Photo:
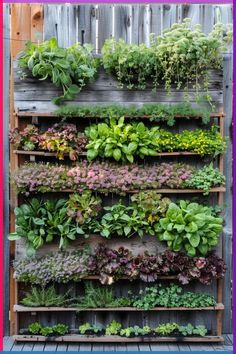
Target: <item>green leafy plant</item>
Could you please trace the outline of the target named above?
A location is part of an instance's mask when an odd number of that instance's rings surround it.
[[[40,334],[42,326],[41,328],[41,325],[37,322],[33,322],[35,323],[30,324],[28,328],[28,329],[31,334]]]
[[[88,106],[64,106],[58,109],[55,113],[60,117],[84,117],[86,120],[88,117],[95,118],[99,118],[104,119],[113,117],[114,118],[118,118],[123,117],[131,119],[139,119],[143,117],[146,119],[150,119],[150,121],[161,122],[165,122],[169,126],[173,126],[175,123],[175,117],[178,116],[190,119],[201,118],[202,124],[209,124],[211,111],[212,110],[201,107],[199,108],[194,108],[187,102],[171,105],[155,103],[156,104],[144,104],[141,108],[134,105],[127,107],[119,105]]]
[[[102,217],[100,221],[95,223],[94,226],[95,227],[91,226],[94,232],[100,232],[101,236],[108,237],[112,235],[116,235],[121,236],[130,237],[134,234],[138,234],[141,238],[144,234],[144,231],[148,224],[141,213],[139,213],[137,209],[131,206],[125,206],[121,201],[118,203],[108,207],[103,207],[106,212]]]
[[[82,334],[93,334],[93,333],[97,334],[101,332],[103,331],[101,330],[103,330],[101,326],[97,325],[94,325],[87,323],[84,324],[79,326],[79,332]]]
[[[120,336],[130,337],[139,336],[144,336],[149,334],[153,331],[152,330],[149,326],[145,326],[142,328],[136,325],[137,326],[132,327],[124,328],[120,330]]]
[[[188,151],[203,155],[209,154],[216,155],[222,152],[226,149],[226,141],[221,137],[217,126],[213,126],[208,130],[197,129],[193,131],[186,130],[181,133],[172,133],[164,130],[157,127],[147,128],[142,122],[136,123],[125,124],[123,116],[118,121],[114,118],[110,119],[109,123],[104,123],[94,124],[86,128],[85,133],[88,138],[89,142],[87,146],[87,159],[92,160],[99,156],[105,158],[113,158],[117,161],[128,161],[132,163],[135,155],[143,159],[146,156],[156,156],[158,152]]]
[[[45,336],[49,336],[54,334],[54,332],[53,327],[47,326],[43,327],[42,326],[40,333],[41,335]]]
[[[164,287],[160,284],[153,287],[147,287],[143,290],[140,290],[138,295],[131,297],[132,301],[131,302],[133,307],[142,308],[146,310],[151,309],[155,307],[182,307],[191,308],[204,307],[215,306],[216,304],[214,297],[206,294],[190,292],[184,292],[182,288],[176,285],[172,284],[168,287]]]
[[[142,216],[144,214],[145,221],[146,220],[147,221],[149,225],[153,225],[155,223],[159,221],[160,217],[166,216],[165,215],[169,204],[170,204],[171,200],[168,198],[164,197],[164,198],[159,194],[158,194],[154,191],[148,191],[146,192],[140,192],[135,194],[131,196],[132,205],[134,205]],[[149,233],[154,235],[154,231],[149,228]]]
[[[191,83],[196,90],[198,99],[200,88],[207,92],[206,98],[211,102],[211,98],[208,92],[210,73],[210,69],[219,69],[222,67],[223,53],[227,47],[227,44],[232,41],[232,30],[229,26],[227,30],[224,25],[220,23],[215,24],[212,31],[208,34],[203,33],[200,25],[195,25],[193,30],[191,27],[191,20],[187,18],[181,23],[176,23],[164,31],[163,36],[151,37],[151,47],[155,48],[155,52],[159,60],[162,78],[165,83],[165,87],[168,93],[172,84],[176,84],[178,89],[183,88],[186,92]],[[227,35],[222,36],[225,30]]]
[[[118,321],[113,320],[111,323],[106,326],[105,333],[107,335],[117,335],[119,334],[122,327],[121,323],[117,322]]]
[[[68,209],[68,216],[74,218],[78,224],[82,225],[85,223],[89,224],[88,223],[92,220],[90,219],[97,217],[99,213],[101,210],[101,203],[102,201],[100,197],[96,196],[93,195],[92,192],[87,190],[88,191],[84,191],[81,193],[75,193],[70,195],[69,198],[67,205]]]
[[[157,326],[154,330],[158,335],[160,335],[164,336],[172,334],[179,331],[179,325],[175,323],[167,323],[165,324],[161,324]]]
[[[59,160],[64,160],[65,155],[69,154],[69,157],[72,161],[77,160],[79,155],[84,151],[87,143],[87,140],[84,134],[78,132],[76,125],[72,124],[64,123],[56,123],[44,133],[39,136],[39,143],[38,147],[43,150],[56,152]]]
[[[159,67],[159,62],[152,47],[148,47],[143,43],[139,45],[131,44],[126,44],[122,38],[117,42],[113,39],[107,39],[104,44],[102,51],[102,60],[104,68],[109,72],[117,77],[120,87],[123,87],[124,83],[129,89],[135,88],[142,89],[146,89],[146,81],[150,78],[156,81],[160,70]]]
[[[66,335],[64,334],[68,333],[68,326],[63,324],[56,324],[58,325],[54,325],[53,328],[53,332],[59,335]]]
[[[203,168],[196,171],[190,179],[185,182],[186,187],[190,188],[194,188],[201,189],[204,191],[204,195],[208,195],[209,191],[212,187],[225,184],[225,176],[220,173],[219,169],[213,167],[213,163],[211,163],[207,166],[204,166]]]
[[[85,284],[85,292],[84,297],[80,298],[79,303],[74,306],[77,306],[83,308],[92,308],[119,307],[125,304],[127,307],[130,303],[130,300],[126,298],[115,298],[113,289],[111,287],[103,286],[104,287],[94,285],[90,282],[89,282]]]
[[[198,253],[201,255],[206,255],[211,248],[217,245],[219,236],[222,230],[223,218],[213,216],[209,207],[196,203],[191,203],[181,200],[178,204],[174,203],[170,203],[165,217],[160,219],[156,229],[157,234],[160,241],[166,241],[169,248],[174,251],[179,251],[183,249],[186,251],[189,256],[194,256]]]
[[[34,322],[28,326],[28,329],[29,333],[36,335],[50,336],[53,335],[64,335],[68,333],[69,332],[68,327],[68,326],[63,324],[59,324],[52,326],[43,326],[39,323],[38,322]]]
[[[35,125],[29,124],[21,131],[17,128],[10,129],[9,134],[9,139],[10,143],[15,145],[16,148],[21,148],[26,151],[31,151],[36,149],[38,145],[39,139],[39,130]]]
[[[21,238],[26,238],[26,243],[27,255],[32,256],[36,250],[43,246],[43,243],[52,242],[54,238],[59,238],[59,248],[65,248],[68,244],[70,240],[75,240],[77,234],[81,230],[77,230],[76,224],[72,220],[67,214],[67,201],[63,199],[55,200],[48,200],[44,202],[38,200],[35,198],[26,204],[22,204],[20,207],[16,207],[14,211],[16,219],[16,231],[8,236],[10,240],[17,240]]]
[[[56,40],[53,36],[50,40],[39,44],[35,44],[30,41],[27,42],[25,50],[20,55],[19,60],[19,64],[21,68],[29,70],[32,75],[40,80],[44,80],[49,79],[54,85],[63,89],[63,95],[54,99],[54,103],[59,104],[64,100],[72,100],[88,81],[94,77],[96,73],[97,60],[93,58],[92,51],[93,49],[91,45],[87,44],[82,46],[78,43],[66,49],[59,48]]]
[[[47,288],[43,287],[33,287],[31,288],[31,292],[26,293],[26,295],[21,301],[22,304],[26,306],[33,307],[43,306],[47,307],[54,306],[63,306],[67,304],[70,300],[68,297],[69,292],[63,295],[57,293],[54,286],[51,286]]]
[[[200,89],[207,91],[206,97],[210,103],[211,99],[208,92],[210,69],[219,69],[222,65],[222,53],[225,49],[228,43],[232,41],[232,31],[230,27],[224,36],[225,27],[219,23],[215,25],[212,32],[208,34],[203,33],[200,25],[196,25],[192,30],[190,19],[184,19],[183,23],[175,23],[160,36],[151,35],[149,48],[144,44],[126,44],[122,38],[117,42],[113,39],[106,40],[102,50],[103,55],[102,60],[105,69],[116,76],[119,82],[120,86],[126,85],[128,89],[136,88],[141,89],[145,89],[148,81],[155,90],[160,83],[164,81],[165,88],[169,93],[173,84],[179,89],[183,89],[186,93],[191,84],[196,90],[198,99]]]
[[[193,335],[205,336],[207,332],[207,330],[205,326],[204,325],[200,325],[195,327],[193,325],[189,324],[185,326],[179,326],[179,332],[184,336],[189,336],[195,334]]]
[[[146,128],[142,122],[129,124],[125,124],[123,116],[118,120],[111,118],[109,124],[104,123],[100,123],[97,125],[92,125],[86,128],[85,133],[89,140],[87,147],[87,158],[92,161],[96,156],[107,157],[111,157],[118,161],[125,161],[134,162],[134,155],[144,158],[146,156],[154,156],[157,154],[158,146],[158,128],[156,127],[150,129]]]

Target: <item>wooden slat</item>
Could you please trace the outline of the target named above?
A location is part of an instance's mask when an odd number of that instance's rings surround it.
[[[57,347],[56,351],[61,351],[66,352],[68,347],[68,345],[67,344],[63,344],[59,343]]]
[[[4,276],[4,290],[3,298],[4,302],[3,306],[4,310],[3,318],[4,328],[4,335],[8,335],[10,325],[9,321],[10,299],[10,268],[9,270],[10,262],[10,243],[8,239],[9,229],[10,208],[9,193],[9,159],[10,155],[8,135],[9,125],[10,101],[10,72],[11,68],[10,47],[10,43],[9,39],[11,35],[10,28],[10,4],[3,4],[3,16],[4,20],[3,29],[3,37],[4,35],[3,44],[3,69],[3,83],[4,81],[3,100],[4,103],[3,108],[3,170],[3,219],[3,230],[4,258],[3,262]]]
[[[17,312],[72,312],[76,311],[81,312],[134,312],[142,312],[146,311],[150,312],[169,311],[210,311],[223,310],[225,306],[221,303],[220,303],[215,306],[207,307],[186,308],[184,307],[156,307],[148,310],[130,307],[108,308],[85,308],[73,307],[69,308],[63,307],[29,307],[18,305],[14,305],[14,311]]]
[[[36,112],[30,111],[32,112],[24,111],[18,111],[17,114],[18,117],[54,117],[58,118],[58,115],[54,112]],[[200,119],[203,117],[191,116],[175,116],[175,119],[184,119],[182,118],[191,119]],[[225,115],[222,113],[211,113],[210,116],[210,118],[223,118]],[[96,116],[98,117],[92,117],[88,116],[84,117],[78,117],[74,116],[73,118],[87,119],[103,119],[103,118]],[[141,117],[136,117],[134,118],[141,119],[149,119],[152,117],[150,116],[139,116]],[[128,119],[132,119],[132,117],[126,116],[123,118]]]
[[[93,343],[91,342],[110,343],[114,342],[121,343],[136,343],[145,342],[143,343],[152,342],[180,342],[178,341],[185,342],[224,342],[224,337],[215,336],[193,337],[139,337],[129,338],[113,335],[115,336],[102,336],[98,337],[94,336],[72,335],[64,335],[66,336],[57,337],[53,338],[55,342],[86,342]],[[52,341],[52,338],[48,338],[43,336],[31,335],[13,335],[13,339],[17,341],[34,342],[45,342],[49,340]]]
[[[155,191],[156,193],[171,194],[190,194],[203,193],[204,191],[200,189],[157,189],[143,190],[139,189],[141,190],[130,190],[125,192],[127,193],[131,193],[131,194],[140,192],[141,191],[149,192],[150,191]],[[216,188],[212,188],[208,191],[211,193],[225,192],[226,188],[224,187],[214,187]],[[64,190],[60,190],[60,192],[74,193],[74,190],[66,189]]]
[[[131,23],[132,9],[131,5],[121,5],[115,4],[114,7],[114,22],[115,20],[114,27],[114,38],[118,41],[121,37],[126,43],[130,43],[131,39]]]
[[[15,150],[14,149],[14,153],[20,155],[26,155],[39,156],[52,157],[56,157],[58,153],[54,152],[36,151]],[[194,152],[180,151],[176,151],[178,152],[165,152],[157,153],[156,157],[167,156],[165,157],[172,156],[203,156],[199,154]],[[82,157],[84,156],[87,156],[87,152],[83,152],[77,155]],[[70,155],[66,154],[64,156],[68,157]]]
[[[11,351],[12,348],[14,344],[14,342],[13,338],[8,336],[9,337],[4,337],[3,346],[3,350],[6,351]]]

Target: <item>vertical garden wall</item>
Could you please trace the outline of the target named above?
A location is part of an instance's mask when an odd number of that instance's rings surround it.
[[[16,233],[11,235],[11,257],[15,262],[10,275],[11,329],[17,340],[45,340],[49,334],[57,334],[56,340],[81,341],[173,341],[180,337],[187,341],[222,341],[222,324],[224,332],[230,332],[231,254],[231,155],[230,143],[231,109],[231,63],[230,46],[223,50],[223,67],[209,71],[208,92],[213,108],[202,97],[206,92],[203,77],[199,78],[198,99],[196,103],[196,81],[177,87],[180,71],[172,81],[170,88],[166,68],[159,77],[148,71],[149,59],[157,49],[150,38],[151,32],[159,36],[174,23],[182,23],[185,17],[192,19],[191,26],[200,22],[205,33],[211,32],[215,23],[220,21],[226,24],[231,22],[231,10],[229,6],[192,5],[188,6],[166,5],[136,5],[132,6],[90,5],[11,5],[11,38],[16,40],[12,46],[12,102],[10,119],[11,163],[11,231]],[[33,70],[36,56],[31,56],[41,41],[56,37],[59,46],[67,48],[79,40],[82,44],[91,43],[94,48],[91,55],[80,48],[86,58],[85,66],[76,76],[86,78],[81,92],[77,93],[78,88],[70,85],[65,76],[63,83],[66,88],[66,108],[58,109],[52,99],[62,95],[62,91],[48,80],[38,81],[27,70]],[[31,284],[40,292],[41,286],[51,287],[59,298],[34,305]],[[33,40],[33,51],[20,62],[29,69],[20,68],[16,56],[27,38]],[[125,40],[116,51],[120,56],[118,70],[112,53],[116,48],[116,42],[103,42],[112,38]],[[58,69],[69,71],[61,49],[58,53]],[[128,57],[126,43],[141,45],[131,48],[135,55]],[[65,247],[72,252],[80,249],[80,254],[57,252]],[[56,48],[56,41],[50,41],[50,52]],[[36,75],[47,76],[47,67],[43,75],[36,66]],[[54,297],[47,292],[46,301]],[[92,339],[85,334],[96,334]],[[88,78],[93,76],[93,80],[87,84]],[[208,253],[215,248],[216,254]],[[183,327],[189,323],[194,327]],[[155,64],[156,71],[162,70]],[[55,72],[54,83],[58,80]]]

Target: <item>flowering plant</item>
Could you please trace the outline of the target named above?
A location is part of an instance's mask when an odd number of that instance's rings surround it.
[[[139,165],[135,164],[129,165],[121,165],[105,162],[99,162],[89,163],[86,161],[81,161],[74,167],[62,166],[40,163],[36,164],[29,163],[25,164],[12,174],[12,180],[18,192],[28,194],[32,192],[39,192],[60,191],[71,189],[81,192],[87,189],[101,192],[102,193],[114,193],[123,195],[128,192],[132,192],[150,189],[171,188],[185,188],[187,181],[191,180],[193,176],[201,171],[193,168],[192,166],[180,163],[164,163],[149,165]],[[220,181],[224,184],[224,179],[220,171],[216,169],[213,178],[207,177],[207,185],[204,185],[204,192],[207,194],[210,188]],[[201,188],[203,182],[199,185],[198,181],[193,179],[190,185],[194,188]]]
[[[147,81],[151,81],[151,85],[155,90],[160,82],[164,81],[166,91],[170,93],[171,85],[177,85],[177,89],[183,89],[186,93],[191,83],[198,93],[201,89],[208,90],[209,82],[209,69],[218,69],[222,67],[222,53],[225,49],[228,43],[232,41],[232,29],[227,27],[225,36],[222,35],[226,27],[219,23],[215,25],[212,32],[206,35],[202,32],[200,24],[191,29],[191,19],[184,19],[183,23],[175,23],[170,28],[165,30],[162,35],[157,36],[151,35],[149,48],[144,44],[126,44],[122,38],[117,42],[113,39],[107,39],[102,49],[102,59],[105,69],[116,76],[121,87],[125,86],[129,89],[137,88],[144,89],[147,87]],[[208,93],[207,98],[211,102],[211,98]]]
[[[226,141],[221,136],[216,125],[207,130],[197,129],[193,131],[186,130],[181,133],[172,133],[164,130],[157,127],[147,128],[142,122],[125,124],[123,116],[117,120],[112,117],[108,123],[104,123],[94,124],[85,129],[85,133],[89,140],[87,147],[87,156],[88,160],[92,160],[99,156],[103,158],[112,158],[118,161],[128,161],[133,163],[135,155],[143,159],[146,156],[156,156],[158,152],[187,151],[197,153],[201,155],[211,154],[216,155],[222,152],[226,149]]]

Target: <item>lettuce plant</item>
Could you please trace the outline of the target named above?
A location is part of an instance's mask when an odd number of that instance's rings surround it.
[[[69,329],[67,325],[61,324],[60,323],[56,325],[52,326],[44,326],[37,322],[34,322],[28,326],[28,330],[30,334],[46,336],[59,335],[64,335],[68,333],[69,331]]]
[[[60,283],[66,283],[70,281],[78,281],[89,275],[98,275],[99,279],[102,284],[110,284],[116,280],[126,276],[129,280],[140,279],[145,282],[154,282],[162,275],[176,275],[180,283],[185,284],[189,283],[193,279],[197,280],[204,284],[210,284],[213,279],[223,278],[226,270],[226,266],[223,259],[214,254],[210,254],[205,257],[190,257],[182,252],[176,252],[166,251],[162,254],[150,255],[147,253],[135,256],[127,249],[122,247],[117,250],[107,248],[103,245],[99,245],[93,253],[90,253],[85,249],[72,252],[57,252],[39,257],[27,258],[15,261],[14,266],[15,271],[14,276],[16,280],[32,284],[45,285],[51,282]]]
[[[222,230],[223,218],[213,216],[211,212],[211,208],[195,203],[191,203],[181,200],[178,204],[174,203],[170,203],[165,217],[160,219],[156,230],[160,241],[166,241],[169,248],[172,250],[177,252],[184,249],[189,256],[195,256],[196,254],[205,255],[211,250],[211,248],[217,245],[219,236]]]
[[[39,130],[35,125],[29,124],[31,125],[28,125],[21,131],[17,128],[10,129],[9,134],[9,140],[11,144],[14,144],[17,149],[20,148],[26,151],[31,151],[36,149],[38,145],[39,141]]]
[[[142,122],[136,123],[125,124],[123,116],[117,120],[111,117],[109,123],[104,123],[94,124],[86,128],[85,132],[89,142],[87,146],[87,159],[92,160],[99,156],[103,158],[112,158],[118,161],[127,161],[133,163],[135,155],[142,159],[146,156],[156,156],[158,152],[188,151],[203,155],[209,154],[216,155],[223,152],[226,148],[226,141],[221,137],[217,126],[213,126],[208,130],[197,129],[193,131],[186,130],[181,133],[174,133],[166,131],[157,127],[147,128]]]
[[[52,242],[55,238],[59,239],[59,248],[61,249],[66,247],[71,239],[75,241],[77,234],[81,233],[72,220],[67,214],[67,201],[63,199],[55,200],[48,200],[44,202],[41,202],[35,198],[27,204],[23,204],[19,207],[16,207],[14,211],[16,219],[16,231],[8,236],[11,241],[26,238],[26,243],[27,255],[30,256],[34,255],[36,250],[43,246],[45,243]]]
[[[65,155],[68,154],[70,159],[74,161],[78,159],[79,154],[81,154],[85,149],[87,141],[86,137],[82,134],[78,133],[77,130],[76,125],[72,124],[64,123],[56,123],[43,134],[40,135],[39,142],[39,149],[55,152],[57,152],[57,157],[61,160],[63,160]]]

